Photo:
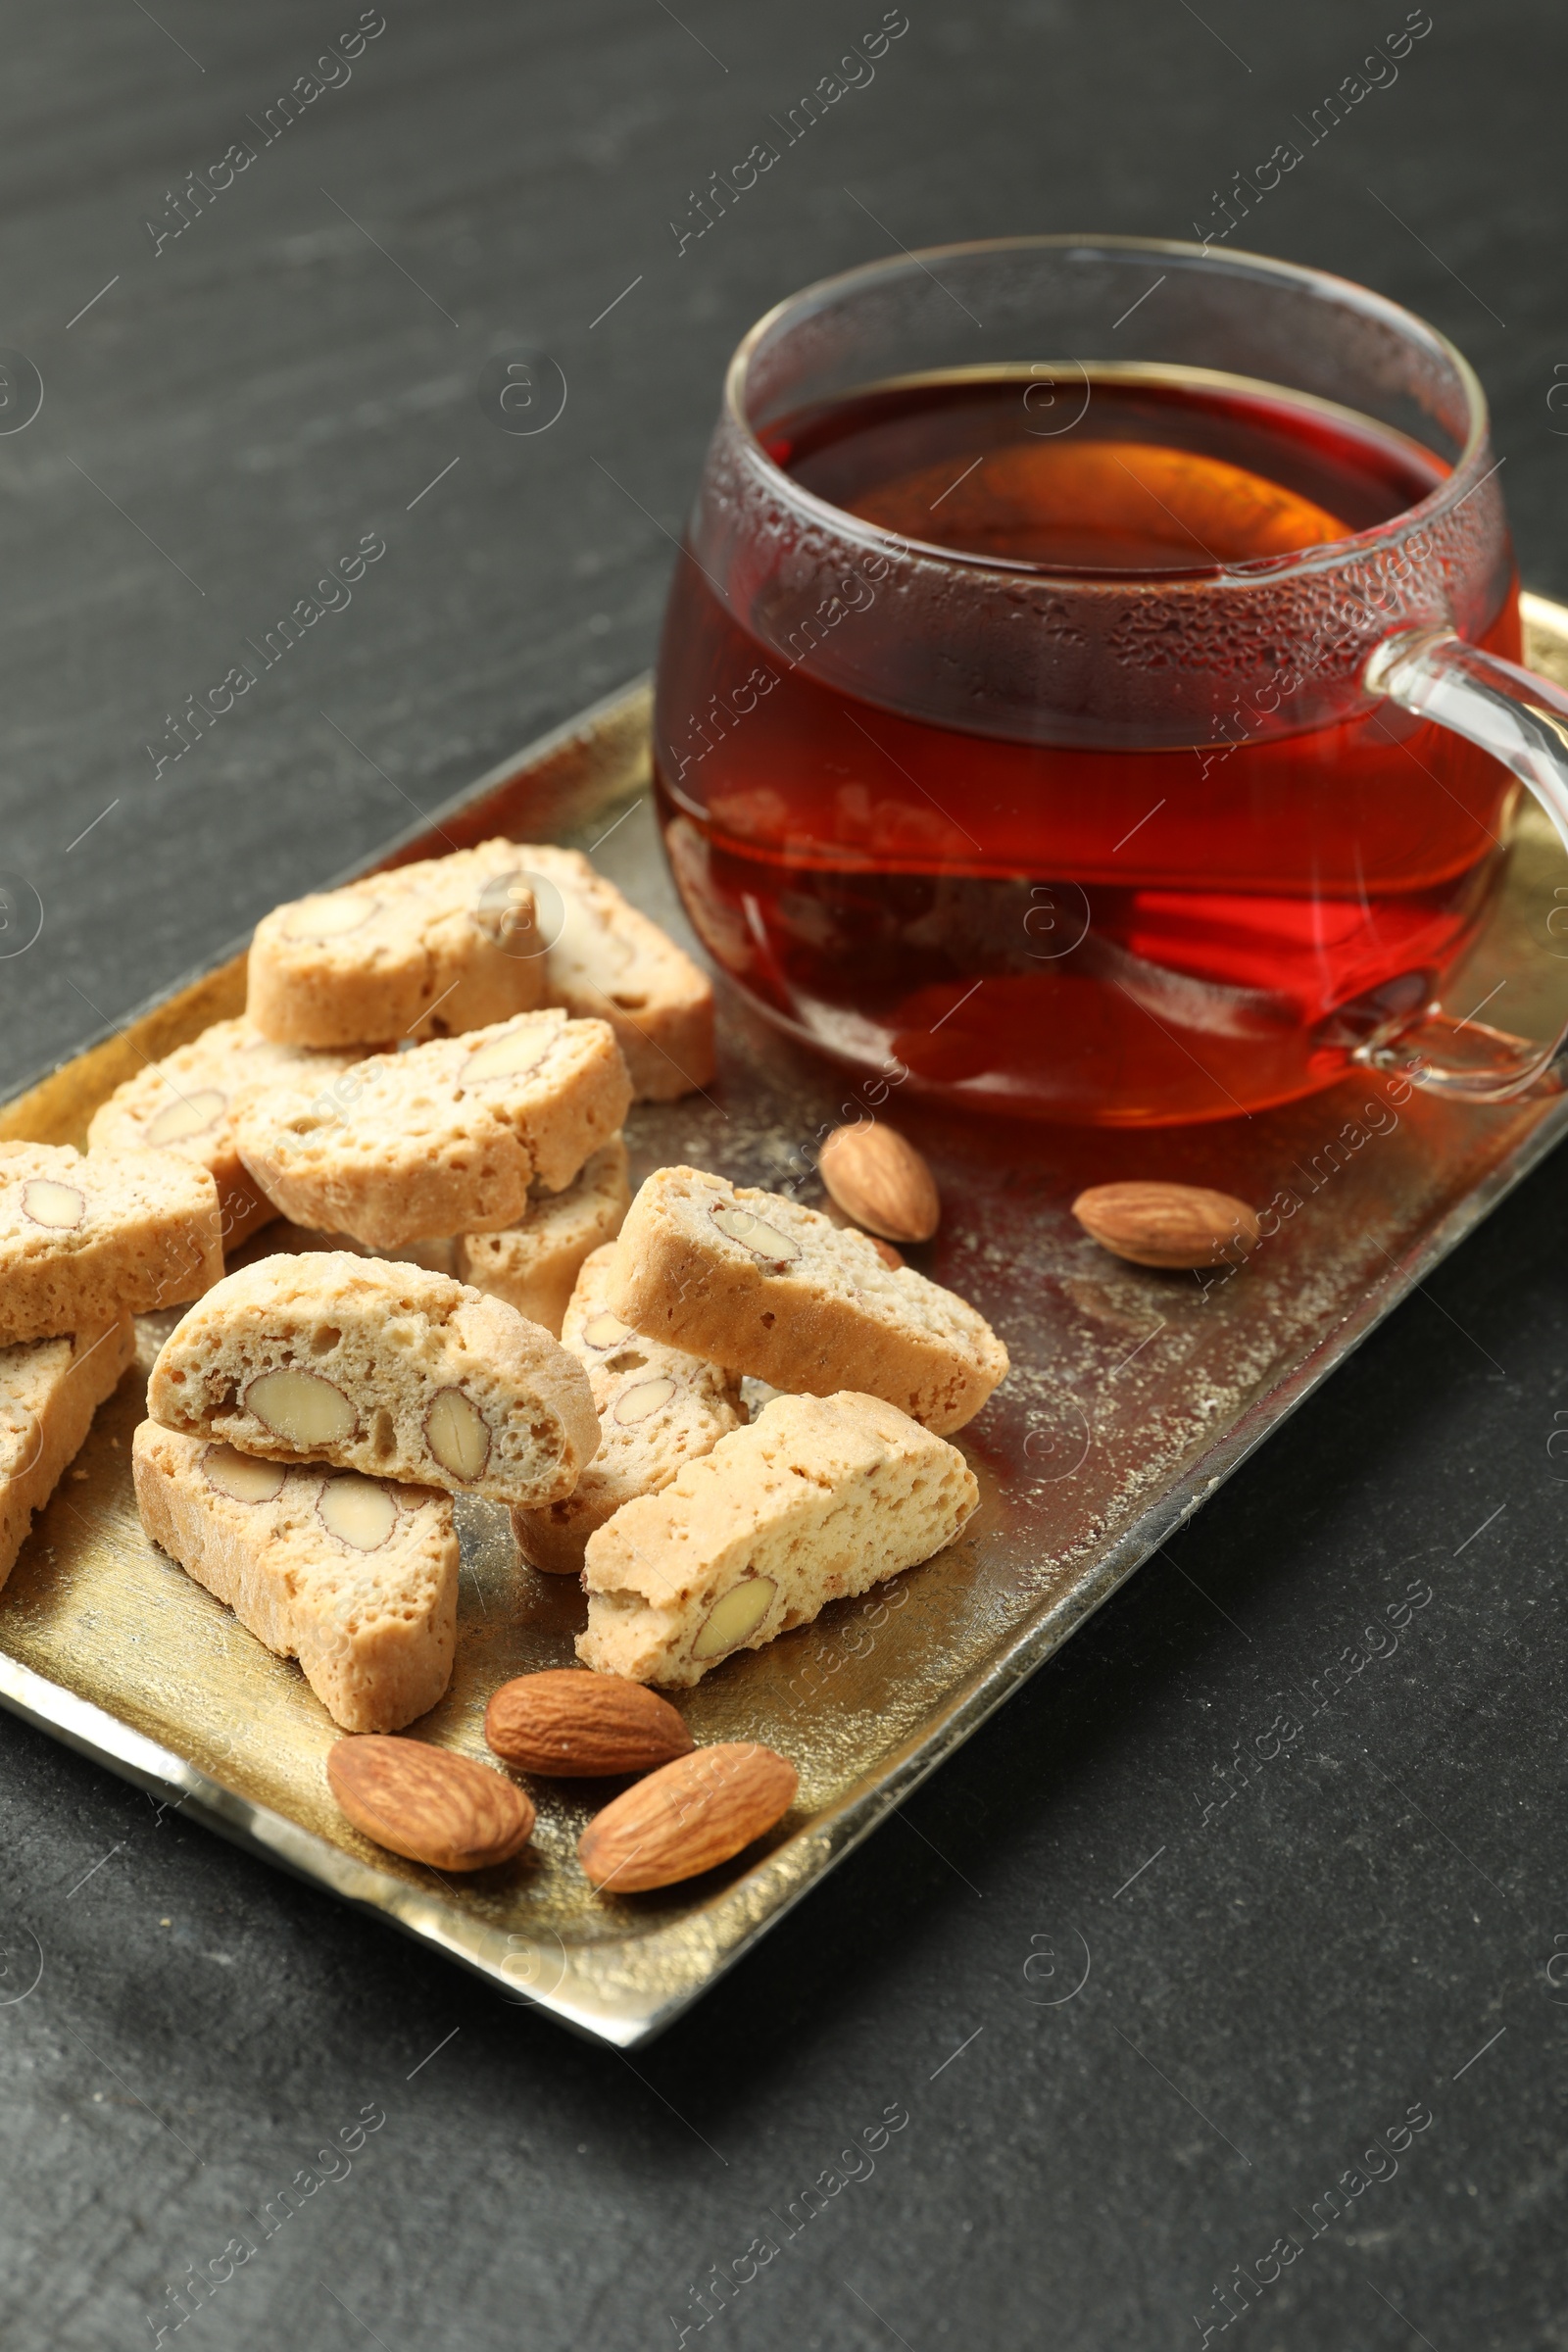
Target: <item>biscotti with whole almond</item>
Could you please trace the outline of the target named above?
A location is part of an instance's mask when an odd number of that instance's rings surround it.
[[[218,1023],[121,1085],[96,1111],[87,1130],[89,1152],[129,1148],[168,1151],[208,1169],[218,1185],[224,1249],[231,1251],[277,1213],[247,1172],[239,1156],[234,1124],[239,1106],[259,1090],[286,1081],[317,1087],[326,1085],[358,1055],[308,1050],[270,1041],[247,1017]]]
[[[238,1120],[238,1143],[245,1165],[275,1207],[297,1225],[344,1234],[387,1255],[418,1237],[500,1231],[524,1214],[533,1185],[560,1192],[620,1128],[631,1099],[630,1081],[612,1032],[606,1023],[548,1008],[465,1035],[357,1062],[336,1079],[329,1099],[301,1087],[280,1087],[253,1097]]]
[[[736,1383],[716,1365],[635,1334],[604,1305],[604,1286],[614,1251],[612,1244],[595,1251],[583,1268],[563,1324],[562,1344],[585,1365],[601,1429],[601,1446],[572,1494],[544,1508],[514,1511],[513,1525],[522,1555],[536,1568],[558,1573],[578,1573],[589,1537],[631,1498],[665,1488],[686,1463],[708,1452],[745,1418]]]
[[[71,1147],[0,1142],[0,1345],[104,1326],[127,1313],[149,1312],[196,1298],[222,1275],[219,1189],[210,1173],[187,1159],[155,1151],[131,1150],[81,1154]]]
[[[500,1232],[460,1236],[454,1244],[453,1270],[461,1281],[503,1298],[527,1317],[559,1336],[576,1281],[588,1256],[617,1235],[630,1201],[626,1148],[618,1135],[593,1155],[564,1190],[555,1194],[534,1190],[518,1221]]]
[[[433,1706],[449,1687],[455,1650],[460,1549],[448,1494],[318,1466],[289,1466],[145,1422],[136,1429],[131,1468],[142,1524],[149,1536],[276,1655],[296,1658],[311,1688],[336,1723],[351,1732],[394,1732]]]
[[[713,1075],[713,995],[710,980],[662,928],[639,910],[578,852],[525,844],[516,850],[535,895],[540,932],[547,942],[546,1000],[577,1015],[602,1017],[614,1027],[639,1100],[671,1101],[707,1085]]]
[[[956,1430],[972,1418],[1009,1368],[1005,1347],[967,1302],[909,1268],[890,1269],[867,1238],[779,1196],[683,1166],[656,1170],[639,1191],[623,1225],[606,1286],[606,1304],[636,1331],[784,1390],[823,1396],[848,1388],[878,1396],[940,1435]]]
[[[516,846],[500,838],[466,851],[394,868],[277,907],[257,926],[249,956],[247,1012],[263,1034],[280,1043],[317,1048],[364,1047],[457,1034],[534,1008],[544,1002],[545,968],[534,908]]]
[[[225,1278],[176,1327],[158,1353],[149,1382],[148,1412],[155,1421],[183,1435],[215,1439],[269,1459],[319,1461],[407,1484],[426,1484],[523,1506],[547,1503],[571,1492],[599,1444],[588,1377],[575,1357],[503,1302],[418,1267],[330,1252],[269,1257]]]
[[[34,1514],[41,1509],[83,1444],[97,1406],[111,1395],[134,1356],[134,1326],[126,1314],[100,1328],[85,1326],[76,1334],[0,1348],[0,1586],[9,1576]]]
[[[829,1396],[782,1396],[765,1406],[756,1422],[725,1437],[703,1458],[688,1464],[662,1492],[628,1502],[588,1540],[585,1562],[589,1624],[575,1645],[583,1663],[600,1672],[662,1686],[689,1687],[737,1649],[758,1647],[815,1617],[829,1601],[858,1594],[934,1554],[955,1540],[978,1503],[978,1484],[958,1450],[875,1396],[846,1393]]]

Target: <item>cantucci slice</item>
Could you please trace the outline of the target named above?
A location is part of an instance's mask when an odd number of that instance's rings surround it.
[[[146,1420],[134,1433],[132,1466],[140,1516],[149,1536],[274,1653],[297,1659],[312,1689],[337,1724],[353,1733],[394,1732],[434,1706],[450,1682],[455,1651],[459,1550],[450,1497],[443,1492],[318,1467],[293,1467],[239,1452],[224,1444],[180,1435]]]
[[[9,1576],[35,1513],[42,1508],[86,1438],[96,1407],[111,1395],[134,1356],[134,1327],[126,1314],[102,1327],[85,1326],[76,1334],[0,1348],[0,1586]]]
[[[564,1316],[562,1345],[586,1366],[601,1429],[600,1447],[572,1494],[544,1508],[513,1512],[514,1526],[522,1554],[534,1567],[563,1574],[580,1571],[588,1538],[633,1496],[662,1490],[688,1461],[700,1457],[745,1420],[734,1382],[716,1366],[678,1349],[641,1339],[604,1306],[604,1285],[614,1248],[603,1247],[586,1260]]]
[[[607,1303],[637,1331],[785,1390],[822,1396],[849,1388],[878,1396],[941,1435],[956,1430],[972,1418],[1007,1371],[1007,1351],[983,1318],[961,1298],[910,1269],[886,1267],[870,1240],[786,1199],[684,1166],[657,1170],[640,1189],[622,1228],[607,1286]]]
[[[589,1625],[575,1646],[584,1665],[642,1683],[687,1688],[739,1648],[757,1648],[815,1617],[828,1601],[857,1594],[936,1553],[956,1538],[977,1504],[978,1485],[958,1450],[873,1396],[844,1393],[827,1397],[780,1396],[749,1427],[734,1431],[659,1492],[628,1502],[588,1540],[585,1560]]]
[[[416,1266],[328,1251],[269,1257],[227,1277],[177,1325],[159,1352],[149,1382],[148,1412],[165,1427],[272,1459],[319,1461],[409,1484],[427,1484],[522,1506],[546,1503],[571,1493],[599,1441],[587,1373],[555,1340],[501,1301]]]
[[[544,1002],[545,976],[533,899],[522,873],[522,855],[514,844],[498,838],[476,848],[394,868],[278,906],[256,927],[248,962],[248,1014],[265,1035],[280,1043],[318,1048],[359,1047],[453,1035],[534,1008]]]
[[[196,1298],[222,1275],[219,1190],[210,1172],[185,1158],[157,1151],[127,1150],[80,1154],[71,1147],[0,1142],[0,1345],[104,1326],[125,1313],[150,1312]]]
[[[299,1226],[344,1234],[384,1254],[421,1237],[500,1231],[523,1214],[536,1179],[548,1191],[562,1191],[621,1125],[631,1099],[630,1081],[610,1026],[549,1009],[401,1053],[372,1056],[346,1069],[326,1092],[281,1086],[254,1097],[239,1115],[238,1142],[246,1167],[281,1213]]]

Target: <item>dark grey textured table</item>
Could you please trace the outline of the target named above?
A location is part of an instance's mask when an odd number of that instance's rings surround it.
[[[698,2010],[635,2065],[586,2046],[211,1838],[10,1720],[3,1721],[4,2343],[88,2348],[174,2339],[179,2281],[233,2266],[178,2339],[230,2348],[659,2346],[716,2329],[739,2347],[1171,2346],[1229,2337],[1271,2348],[1561,2345],[1562,2043],[1568,2025],[1560,1570],[1568,1417],[1568,1248],[1550,1164],[989,1729]],[[645,663],[726,354],[755,314],[802,281],[902,244],[1061,226],[1190,235],[1404,13],[1159,0],[908,4],[908,31],[702,237],[700,196],[882,19],[879,6],[398,5],[345,65],[315,66],[355,11],[93,0],[73,12],[10,11],[0,152],[0,338],[42,378],[42,412],[0,441],[6,542],[0,856],[20,953],[0,963],[0,1064],[20,1080],[239,935],[267,905],[367,854],[500,756]],[[1359,276],[1430,315],[1469,350],[1490,388],[1526,579],[1568,593],[1568,445],[1559,135],[1568,25],[1546,6],[1433,4],[1434,25],[1246,223],[1246,242]],[[560,421],[532,438],[496,430],[476,395],[484,362],[528,344],[552,353],[570,390]],[[174,722],[306,598],[328,604],[185,757]],[[1412,1585],[1432,1594],[1376,1661],[1362,1630]],[[365,539],[386,547],[343,599],[316,585]],[[255,157],[214,195],[175,202],[239,141]],[[376,2127],[325,2181],[318,2152],[361,2116]],[[12,360],[0,426],[25,415],[33,378]]]

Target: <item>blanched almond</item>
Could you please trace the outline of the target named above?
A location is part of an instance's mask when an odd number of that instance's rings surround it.
[[[83,1223],[86,1205],[84,1195],[76,1188],[49,1179],[37,1179],[24,1186],[22,1196],[22,1207],[31,1221],[46,1228],[58,1230],[75,1229]]]
[[[582,1343],[597,1349],[611,1349],[620,1346],[633,1336],[628,1326],[607,1310],[599,1312],[585,1323],[580,1334]]]
[[[1093,1187],[1076,1198],[1071,1211],[1095,1242],[1130,1262],[1170,1270],[1190,1270],[1232,1260],[1252,1249],[1260,1239],[1257,1217],[1250,1207],[1234,1197],[1205,1188],[1155,1181],[1127,1181]]]
[[[229,1445],[216,1444],[208,1446],[202,1458],[202,1470],[209,1484],[228,1498],[247,1504],[254,1504],[273,1499],[281,1492],[287,1473],[283,1464],[245,1455]]]
[[[405,1738],[366,1735],[338,1740],[327,1753],[327,1783],[342,1811],[366,1836],[396,1852],[441,1871],[480,1870],[511,1858],[528,1839],[535,1824],[535,1809],[524,1793],[502,1776],[466,1757]]]
[[[397,1523],[397,1506],[384,1486],[350,1471],[326,1480],[316,1507],[322,1524],[329,1534],[359,1551],[378,1549],[391,1535]]]
[[[363,926],[377,909],[378,901],[346,892],[304,900],[289,922],[287,936],[296,939],[324,939],[342,936]]]
[[[869,1233],[897,1243],[920,1243],[935,1235],[942,1211],[935,1182],[922,1155],[901,1135],[879,1120],[835,1130],[823,1144],[817,1164],[826,1188],[846,1213]]]
[[[613,1419],[623,1426],[635,1426],[650,1418],[668,1404],[677,1392],[677,1383],[671,1378],[665,1376],[639,1382],[620,1392],[612,1407]]]
[[[721,1656],[744,1643],[764,1619],[776,1593],[776,1581],[755,1574],[744,1578],[722,1594],[710,1611],[694,1642],[693,1655],[707,1659]]]
[[[336,1386],[316,1374],[287,1368],[257,1376],[246,1389],[244,1400],[247,1409],[278,1438],[302,1450],[344,1442],[358,1425],[356,1411],[348,1398]]]
[[[750,1250],[760,1258],[776,1265],[782,1265],[796,1259],[800,1253],[796,1243],[750,1211],[738,1205],[714,1205],[711,1211],[713,1221],[726,1236]]]
[[[485,1738],[494,1750],[514,1767],[548,1777],[597,1777],[651,1770],[692,1750],[693,1740],[681,1716],[669,1702],[640,1684],[583,1670],[546,1670],[514,1679],[497,1690],[485,1713]]]
[[[163,1148],[201,1132],[213,1125],[225,1107],[226,1096],[219,1089],[201,1089],[167,1105],[145,1130],[145,1142],[152,1148]]]
[[[612,1801],[592,1822],[579,1840],[578,1853],[585,1874],[595,1886],[617,1894],[672,1885],[728,1860],[780,1820],[793,1801],[799,1779],[794,1765],[760,1743],[738,1742],[699,1748],[657,1771]]]
[[[469,1053],[463,1066],[464,1082],[498,1076],[520,1076],[530,1074],[543,1060],[549,1053],[551,1040],[542,1041],[536,1031],[527,1030],[499,1036]]]
[[[438,1392],[426,1415],[425,1436],[433,1458],[452,1476],[466,1484],[481,1474],[491,1449],[491,1433],[477,1409],[461,1390],[448,1388]]]

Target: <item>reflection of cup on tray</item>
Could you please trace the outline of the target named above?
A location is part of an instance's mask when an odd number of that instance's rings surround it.
[[[1554,1084],[1553,1052],[1441,1013],[1433,1002],[1487,910],[1521,777],[1568,838],[1568,698],[1520,669],[1516,584],[1482,391],[1464,359],[1431,327],[1366,289],[1288,265],[1152,240],[1045,237],[952,248],[866,267],[807,290],[761,319],[736,353],[665,623],[654,732],[662,817],[672,865],[694,923],[715,958],[771,1018],[834,1054],[975,1104],[1073,1121],[1142,1124],[1230,1116],[1313,1092],[1365,1060],[1483,1101]]]

